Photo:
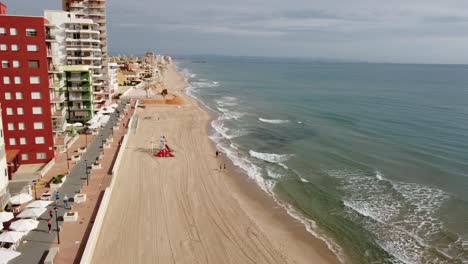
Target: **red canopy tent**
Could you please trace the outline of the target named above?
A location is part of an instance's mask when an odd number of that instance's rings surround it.
[[[165,148],[161,150],[154,156],[159,157],[175,157],[167,148]]]

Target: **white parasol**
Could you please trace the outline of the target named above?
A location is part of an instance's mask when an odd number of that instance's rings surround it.
[[[19,194],[14,196],[9,199],[9,201],[13,204],[22,204],[30,201],[34,198],[30,195],[25,193],[21,193]]]
[[[21,218],[37,218],[41,216],[46,210],[46,208],[28,208],[22,212],[16,217]]]

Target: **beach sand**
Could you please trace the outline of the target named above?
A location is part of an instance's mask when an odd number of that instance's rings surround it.
[[[337,259],[327,247],[325,243],[309,234],[301,224],[288,216],[286,212],[229,162],[215,156],[215,150],[212,142],[208,139],[210,115],[198,106],[194,100],[185,95],[184,89],[187,85],[182,75],[171,66],[164,73],[165,84],[169,92],[183,98],[185,104],[179,107],[171,105],[149,106],[137,111],[139,122],[138,128],[131,134],[99,238],[92,263],[276,263],[338,263]],[[156,158],[151,155],[151,140],[155,140],[157,149],[161,134],[167,138],[169,146],[174,150],[175,158]],[[219,171],[219,165],[227,163],[228,170]]]

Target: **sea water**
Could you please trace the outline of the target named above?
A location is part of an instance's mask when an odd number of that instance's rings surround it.
[[[468,66],[340,63],[285,59],[199,57],[178,59],[178,67],[184,71],[191,86],[187,92],[217,114],[212,123],[213,131],[211,138],[223,152],[263,190],[269,193],[311,232],[320,237],[339,255],[345,255],[354,263],[468,263]]]

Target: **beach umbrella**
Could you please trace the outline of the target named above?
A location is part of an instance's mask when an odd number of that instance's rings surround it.
[[[12,231],[8,231],[1,234],[0,235],[0,242],[12,243],[14,244],[21,240],[21,238],[26,234],[22,232]]]
[[[40,222],[32,219],[22,219],[11,223],[10,227],[9,228],[15,231],[26,232],[33,230],[37,228]]]
[[[48,206],[54,202],[52,201],[46,201],[38,200],[36,201],[35,201],[27,205],[27,208],[44,208]]]
[[[9,212],[0,212],[0,221],[1,223],[6,222],[14,218],[14,217],[13,213]]]
[[[21,255],[21,253],[13,250],[4,248],[0,248],[0,263],[2,264],[7,263],[11,260]]]
[[[46,210],[46,208],[28,208],[22,212],[16,217],[21,218],[37,218],[41,216]]]
[[[22,204],[30,201],[34,199],[33,198],[31,195],[25,193],[21,193],[19,194],[14,196],[9,199],[9,201],[13,204]]]

